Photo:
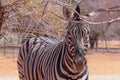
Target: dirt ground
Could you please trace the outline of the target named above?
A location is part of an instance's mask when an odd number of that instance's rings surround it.
[[[115,43],[114,41],[114,45],[117,45],[117,47],[115,47],[111,46],[114,48],[117,48],[117,50],[115,49],[115,50],[111,48],[112,49],[111,52],[108,52],[102,49],[100,49],[96,52],[95,50],[89,50],[87,55],[86,56],[88,63],[89,72],[90,76],[90,80],[120,80],[120,45],[118,48],[119,43]],[[0,54],[0,80],[18,80],[18,75],[16,62],[16,58],[15,58],[14,62],[12,58],[9,58],[4,56]]]
[[[100,75],[115,74],[120,74],[120,54],[113,54],[107,53],[109,54],[105,53],[93,53],[95,54],[91,54],[87,55],[88,64],[89,72],[90,74],[95,75]]]

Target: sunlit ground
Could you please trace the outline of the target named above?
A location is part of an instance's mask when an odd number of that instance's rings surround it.
[[[89,78],[91,78],[88,80],[120,80],[120,46],[117,46],[120,44],[117,42],[112,41],[112,45],[110,44],[111,45],[110,48],[111,48],[109,53],[107,52],[105,51],[107,50],[101,49],[97,51],[99,52],[95,52],[95,50],[89,50],[89,51],[86,57],[88,61],[89,72],[90,76]],[[18,80],[18,75],[17,70],[16,59],[14,59],[14,62],[12,58],[9,58],[5,56],[2,55],[4,54],[0,54],[0,80]],[[104,45],[103,44],[99,45],[104,47]],[[115,49],[115,50],[113,49],[114,47]]]

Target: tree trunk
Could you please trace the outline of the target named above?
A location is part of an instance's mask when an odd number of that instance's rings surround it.
[[[3,9],[1,0],[0,1],[0,35],[1,37],[1,32],[2,26],[4,19],[4,9]]]

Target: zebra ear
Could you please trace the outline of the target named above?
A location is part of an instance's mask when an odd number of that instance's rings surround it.
[[[74,18],[78,18],[80,16],[77,14],[80,14],[80,9],[79,5],[77,5],[75,10],[77,11],[74,13]],[[76,14],[76,12],[77,12],[77,13]]]
[[[80,14],[80,8],[78,4],[76,7],[76,11]]]
[[[63,14],[65,17],[65,18],[69,19],[72,15],[72,10],[71,10],[69,5],[65,5],[64,7],[63,5]]]

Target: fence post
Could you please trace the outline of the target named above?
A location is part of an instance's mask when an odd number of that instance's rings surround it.
[[[5,55],[5,37],[4,39],[4,57]]]

